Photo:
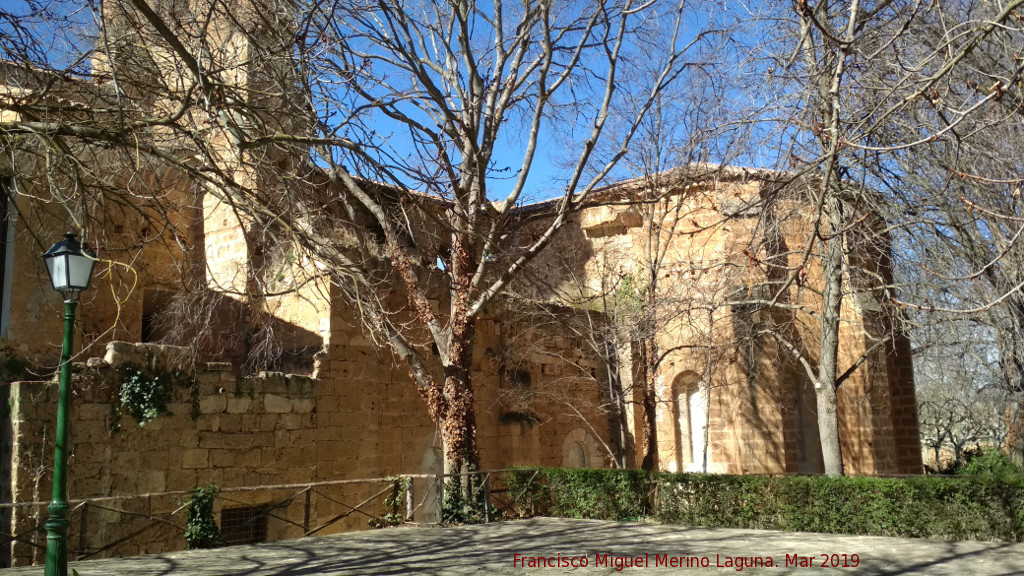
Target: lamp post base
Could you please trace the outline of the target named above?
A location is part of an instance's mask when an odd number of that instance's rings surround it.
[[[67,563],[66,537],[70,522],[66,518],[67,504],[63,502],[51,502],[48,507],[49,517],[44,526],[47,532],[47,538],[46,559],[44,576],[68,576]]]

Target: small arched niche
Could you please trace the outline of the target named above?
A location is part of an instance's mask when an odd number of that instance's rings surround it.
[[[562,466],[569,468],[590,468],[601,467],[601,458],[597,442],[588,431],[582,428],[575,428],[567,434],[562,447]]]

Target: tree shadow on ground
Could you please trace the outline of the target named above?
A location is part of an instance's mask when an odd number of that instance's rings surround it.
[[[916,574],[1024,574],[1024,544],[992,542],[955,542],[769,531],[714,529],[622,522],[539,518],[527,520],[447,528],[404,527],[271,543],[134,558],[72,563],[82,576],[158,576],[186,574],[194,576],[305,576],[328,574],[514,574],[561,571],[567,568],[532,568],[516,558],[530,557],[561,558],[586,557],[588,566],[572,570],[573,574],[664,573],[710,574],[737,571],[723,563],[735,558],[771,557],[778,568],[744,567],[742,573],[808,574],[808,567],[786,566],[786,554],[815,558],[812,573],[876,574],[890,576]],[[858,567],[821,567],[822,554],[859,554]],[[690,568],[657,567],[657,555],[696,559]],[[616,570],[614,557],[645,557],[647,565]],[[40,567],[0,571],[11,576],[39,573]]]

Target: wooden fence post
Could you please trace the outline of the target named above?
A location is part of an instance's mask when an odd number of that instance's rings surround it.
[[[303,533],[303,536],[308,535],[310,527],[311,496],[312,487],[308,485],[305,491],[304,506]]]
[[[485,523],[489,523],[491,520],[491,501],[490,478],[490,473],[486,473],[484,477],[483,491],[484,501],[484,519]]]
[[[78,548],[76,556],[84,554],[86,546],[87,526],[87,516],[88,502],[83,502],[80,520],[79,531],[79,537]]]
[[[442,523],[443,517],[444,482],[444,474],[438,474],[436,478],[436,492],[437,490],[436,506],[437,522],[438,524]]]
[[[407,485],[405,494],[406,512],[405,516],[407,521],[412,521],[415,509],[414,488],[414,480],[411,478],[407,478]]]

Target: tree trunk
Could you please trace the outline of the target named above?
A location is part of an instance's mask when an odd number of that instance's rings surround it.
[[[818,416],[818,424],[825,474],[829,476],[841,476],[844,472],[842,458],[837,409],[837,396],[835,388],[828,386],[823,386],[816,391],[816,401]]]
[[[703,431],[703,449],[701,467],[701,472],[708,473],[709,447],[709,441],[711,422],[711,404],[712,400],[711,393],[713,362],[714,338],[714,309],[708,309],[708,339],[706,355],[705,374],[704,379],[705,381],[704,390],[700,392],[704,395],[704,408],[705,414],[704,419],[705,425]]]
[[[1008,300],[1008,304],[1005,308],[1010,321],[1007,329],[995,331],[1000,364],[1007,389],[1016,392],[1024,391],[1024,331],[1024,303],[1012,295]],[[1012,286],[1006,286],[1007,282],[999,279],[996,282],[1000,293],[1011,293],[1015,291]]]
[[[825,471],[827,476],[840,476],[844,474],[838,420],[837,393],[838,350],[842,299],[842,274],[843,256],[842,235],[833,231],[841,229],[842,217],[838,199],[833,197],[826,200],[826,216],[832,235],[825,240],[825,252],[823,264],[824,287],[822,300],[821,343],[818,376],[815,382],[819,432]],[[822,190],[823,195],[830,192]]]
[[[648,338],[641,342],[641,351],[644,373],[643,396],[642,400],[644,411],[645,454],[642,463],[641,468],[645,470],[659,470],[657,417],[657,401],[655,381],[656,371],[652,365],[656,354],[653,343]]]
[[[465,474],[479,469],[479,456],[476,440],[474,397],[471,376],[474,339],[474,322],[463,314],[451,319],[451,330],[445,357],[443,392],[446,407],[441,425],[443,440],[445,474],[451,474],[444,489],[443,511],[448,515],[443,520],[459,522],[466,521],[472,512],[473,492],[475,483],[472,477]],[[455,313],[461,312],[461,307],[457,305],[452,308]]]
[[[601,354],[606,372],[606,378],[608,383],[607,400],[609,405],[608,418],[608,423],[614,451],[613,457],[616,467],[620,469],[627,469],[628,437],[628,424],[626,418],[626,407],[624,399],[624,392],[615,353],[616,347],[610,342],[606,340],[601,342],[602,348]]]
[[[443,394],[446,400],[446,410],[441,424],[444,442],[446,473],[463,473],[479,466],[479,456],[476,443],[474,397],[471,376],[474,334],[473,323],[464,319],[452,328],[444,370]]]

